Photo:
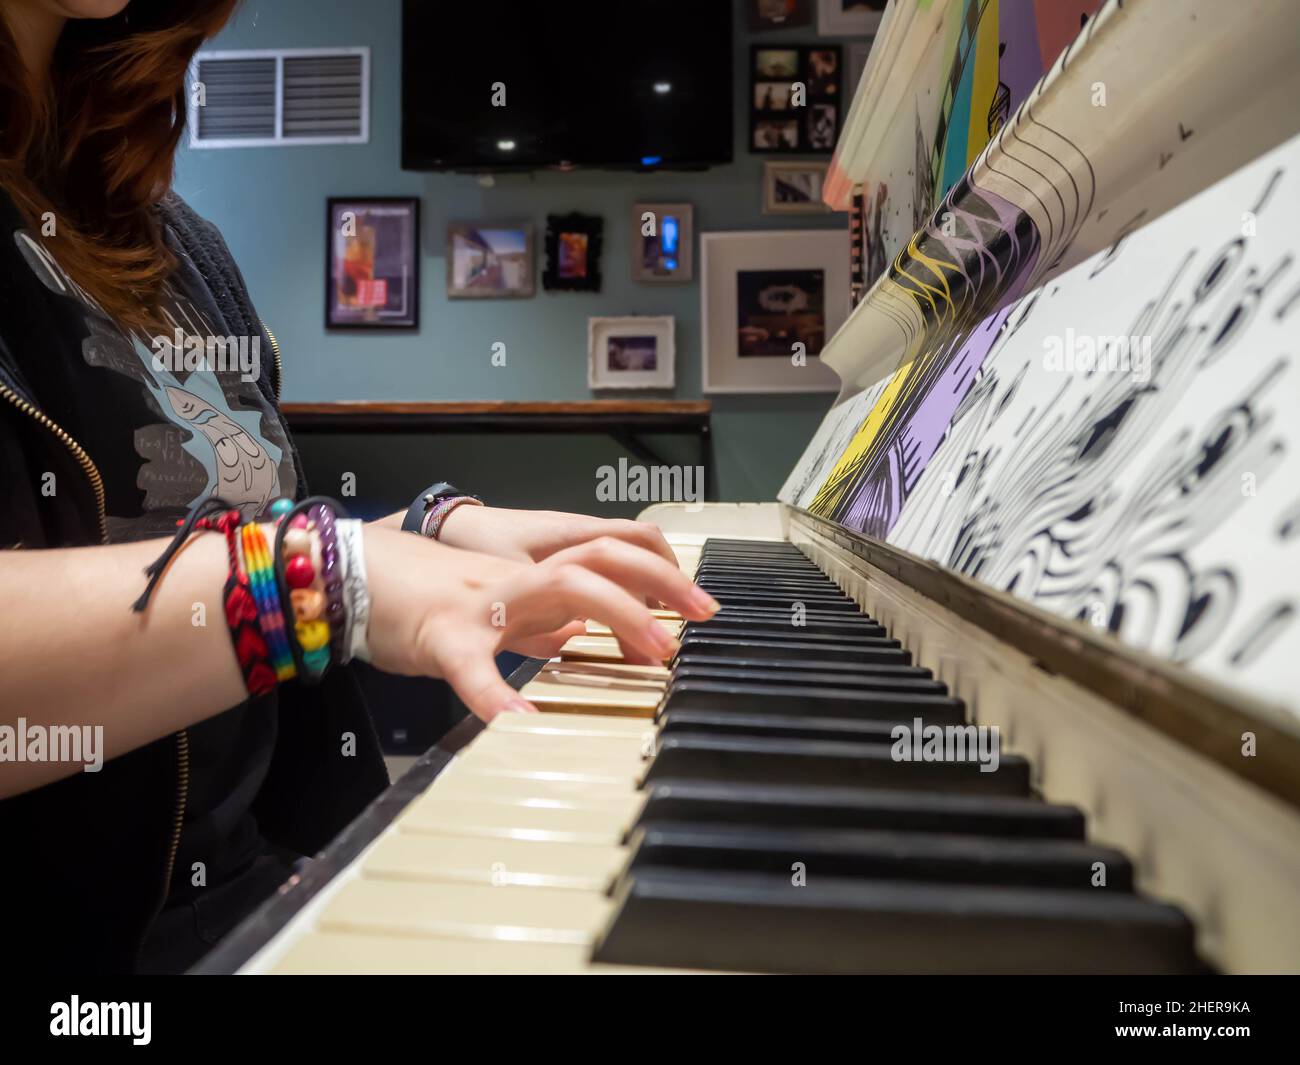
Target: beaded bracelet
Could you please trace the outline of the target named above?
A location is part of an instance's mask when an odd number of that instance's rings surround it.
[[[311,531],[295,521],[298,516],[305,515],[316,506],[325,506],[334,511],[344,511],[340,504],[326,497],[311,497],[295,504],[286,499],[276,500],[268,510],[278,521],[272,558],[282,613],[285,618],[296,616],[291,595],[296,590],[321,591],[311,587],[316,581],[320,566],[313,565],[310,547],[305,553],[298,532],[305,533],[311,544]],[[330,665],[330,623],[310,610],[303,620],[296,622],[288,645],[300,678],[307,683],[318,683]],[[290,555],[285,546],[288,537],[296,552]]]
[[[335,514],[331,508],[323,505],[316,505],[310,512],[320,539],[321,564],[319,574],[324,587],[326,601],[324,613],[329,626],[329,644],[332,657],[341,663],[345,657],[343,639],[346,627],[346,609],[343,592],[343,567],[338,540]]]
[[[314,682],[319,680],[328,669],[331,658],[329,644],[331,629],[326,617],[326,597],[321,576],[322,571],[321,542],[318,530],[306,513],[298,513],[281,520],[289,526],[281,539],[277,534],[277,542],[284,544],[276,559],[283,559],[285,581],[288,585],[293,622],[292,642],[297,645],[300,673]]]
[[[366,640],[370,610],[359,521],[337,519],[347,513],[336,501],[316,496],[295,505],[290,499],[277,499],[268,510],[275,522],[272,547],[261,524],[243,521],[240,511],[216,496],[205,498],[192,507],[161,556],[146,568],[147,586],[131,608],[142,613],[172,558],[193,531],[221,531],[226,539],[230,570],[223,588],[223,605],[234,648],[249,693],[256,696],[270,692],[277,682],[299,677],[306,683],[318,683],[331,664],[369,657]]]

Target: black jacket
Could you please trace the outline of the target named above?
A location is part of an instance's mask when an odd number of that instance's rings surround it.
[[[106,763],[98,773],[82,773],[0,803],[0,912],[8,914],[5,957],[16,971],[131,971],[147,927],[165,902],[167,873],[184,810],[184,734],[176,734]],[[354,674],[346,667],[333,670],[317,689],[291,682],[279,688],[277,740],[271,768],[253,809],[263,835],[274,844],[302,854],[314,854],[353,819],[388,783],[379,745]],[[92,457],[43,414],[23,378],[13,349],[19,338],[6,331],[6,303],[16,288],[0,276],[0,550],[95,545],[104,539],[103,505],[97,496]],[[197,267],[232,331],[261,336],[264,351],[275,348],[253,309],[242,278],[218,231],[173,195],[159,211]],[[273,404],[277,403],[279,359],[265,360],[259,386]],[[356,736],[355,756],[340,758],[341,735],[347,731]],[[0,722],[22,716],[23,708],[4,705],[0,676]],[[55,472],[60,490],[54,496],[41,493],[42,477]],[[299,472],[298,498],[307,493]]]

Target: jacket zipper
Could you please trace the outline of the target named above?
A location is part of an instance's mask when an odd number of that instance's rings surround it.
[[[0,394],[21,412],[30,417],[51,433],[70,452],[85,474],[95,497],[100,544],[107,543],[107,527],[105,495],[102,477],[93,461],[82,447],[65,431],[33,404],[23,399],[9,387],[0,382]],[[165,905],[180,840],[181,830],[188,799],[189,777],[189,737],[186,728],[175,733],[177,753],[177,793],[162,895],[158,909]]]
[[[81,446],[65,431],[37,408],[0,382],[0,393],[24,414],[32,418],[57,438],[72,455],[85,473],[94,494],[96,502],[99,538],[100,544],[107,543],[107,526],[104,488],[102,478],[96,466]]]
[[[175,733],[176,745],[178,797],[174,811],[172,833],[163,881],[163,892],[159,910],[165,905],[170,892],[170,886],[181,837],[188,796],[190,773],[190,747],[188,729],[182,729]]]
[[[262,329],[266,332],[271,344],[275,370],[273,388],[274,395],[278,404],[280,399],[282,375],[281,353],[277,338],[265,323],[259,319]]]

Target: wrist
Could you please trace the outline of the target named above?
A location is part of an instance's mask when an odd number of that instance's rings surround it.
[[[471,502],[456,506],[443,516],[436,536],[431,538],[447,546],[471,550],[484,550],[480,546],[484,541],[486,525],[490,520],[489,509],[480,503]]]

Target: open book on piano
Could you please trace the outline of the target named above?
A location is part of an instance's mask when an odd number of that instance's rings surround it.
[[[1229,17],[1211,0],[1062,3],[1074,26],[1051,25],[1047,5],[903,4],[890,3],[833,165],[827,200],[862,211],[862,298],[824,353],[845,386],[774,503],[652,506],[683,564],[724,606],[705,624],[662,616],[682,645],[664,666],[629,666],[600,626],[516,678],[544,713],[462,723],[296,881],[200,967],[251,972],[1171,972],[1300,971],[1300,352],[1300,138],[1300,46],[1286,2],[1251,0]]]

